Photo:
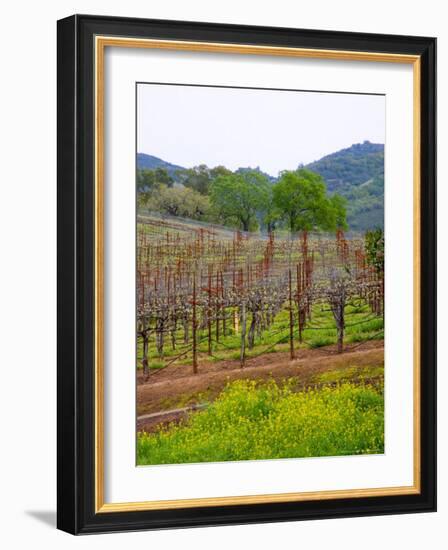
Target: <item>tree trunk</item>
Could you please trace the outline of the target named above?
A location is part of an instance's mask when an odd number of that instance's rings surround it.
[[[337,329],[337,349],[338,353],[342,353],[343,349],[345,322],[345,317],[344,313],[345,307],[345,300],[339,304],[336,309],[336,315],[334,315],[336,323]]]
[[[300,304],[299,306],[298,315],[299,322],[298,320],[299,328],[299,342],[301,343],[303,342],[303,338],[304,320],[305,315],[304,312],[303,308]]]
[[[255,334],[256,322],[256,312],[253,312],[252,317],[251,323],[248,334],[248,345],[249,349],[252,349],[254,345]]]
[[[176,348],[176,337],[177,325],[177,321],[175,318],[173,322],[173,327],[170,333],[171,337],[171,339],[172,349],[175,350]]]
[[[238,313],[236,309],[235,309],[233,313],[234,317],[234,332],[236,335],[239,331],[239,322]]]
[[[148,351],[149,339],[146,333],[142,333],[143,343],[143,348],[142,359],[143,373],[146,377],[149,373],[148,355]]]
[[[157,351],[160,357],[163,357],[164,339],[164,324],[163,320],[159,319],[157,320],[156,329],[156,343]]]
[[[186,315],[183,321],[184,335],[184,344],[188,344],[189,340],[189,333],[188,322],[188,318]]]
[[[293,317],[292,294],[292,279],[291,268],[289,271],[289,326],[290,332],[289,331],[290,354],[290,360],[293,360],[295,357],[294,347],[293,332],[294,325],[293,321]]]
[[[243,368],[245,364],[245,356],[246,334],[246,306],[244,300],[241,306],[241,345],[240,360],[240,364],[241,368]]]
[[[342,327],[338,327],[338,353],[342,353],[343,351],[344,330],[344,328]]]

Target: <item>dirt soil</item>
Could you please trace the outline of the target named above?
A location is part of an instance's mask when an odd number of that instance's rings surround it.
[[[346,347],[345,353],[337,354],[334,346],[312,349],[304,349],[296,350],[296,358],[291,361],[288,352],[280,352],[265,354],[247,361],[246,366],[242,369],[238,361],[228,360],[217,362],[209,362],[201,361],[198,374],[193,374],[191,365],[172,365],[157,371],[153,371],[146,379],[140,371],[137,376],[137,431],[153,431],[155,427],[185,418],[189,410],[200,403],[213,400],[222,390],[228,382],[239,379],[273,380],[280,381],[294,376],[305,386],[313,382],[319,374],[333,370],[354,367],[381,366],[384,362],[384,342],[380,339]]]

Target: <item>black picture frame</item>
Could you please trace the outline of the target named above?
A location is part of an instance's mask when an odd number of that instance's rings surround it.
[[[57,415],[58,419],[57,528],[75,534],[201,526],[239,524],[436,511],[436,168],[436,42],[435,38],[201,23],[78,15],[58,21],[58,128],[58,336],[58,384]],[[95,434],[94,426],[95,404],[94,351],[95,269],[95,222],[94,65],[93,44],[96,35],[239,44],[364,52],[377,52],[419,56],[421,63],[421,164],[420,184],[421,248],[421,314],[420,318],[421,350],[421,408],[420,425],[421,489],[419,494],[345,498],[339,499],[149,510],[95,513]]]

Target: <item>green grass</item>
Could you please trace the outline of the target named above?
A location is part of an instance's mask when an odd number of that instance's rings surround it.
[[[314,382],[322,384],[327,384],[354,381],[362,381],[375,378],[384,379],[384,366],[379,365],[377,366],[362,366],[364,367],[353,366],[332,370],[319,374],[314,377]]]
[[[167,410],[186,407],[190,405],[199,403],[203,404],[211,400],[213,396],[213,391],[209,389],[204,390],[195,392],[188,392],[178,396],[174,397],[166,397],[160,404],[160,410]]]
[[[294,379],[282,386],[273,381],[266,383],[239,380],[228,385],[218,398],[205,411],[192,414],[185,422],[178,425],[173,424],[152,434],[138,434],[137,451],[138,465],[230,461],[384,453],[384,403],[382,393],[369,386],[344,383],[336,387],[325,387],[321,389],[293,393]]]
[[[320,335],[317,334],[314,338],[310,338],[308,345],[311,349],[319,348],[322,347],[330,345],[334,343],[334,339],[330,336]]]

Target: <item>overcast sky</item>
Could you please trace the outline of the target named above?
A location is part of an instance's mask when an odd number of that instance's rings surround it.
[[[207,87],[139,84],[137,110],[137,151],[162,158],[166,161],[186,167],[206,164],[211,167],[223,165],[230,169],[259,166],[263,171],[275,176],[281,170],[294,169],[301,163],[305,164],[353,144],[367,140],[377,143],[385,143],[385,96],[310,92],[251,90]]]

